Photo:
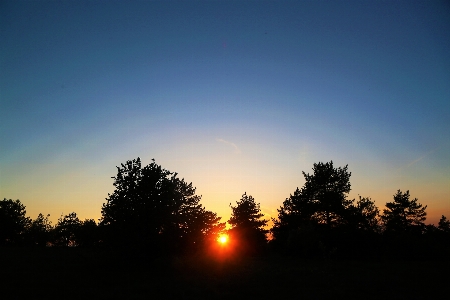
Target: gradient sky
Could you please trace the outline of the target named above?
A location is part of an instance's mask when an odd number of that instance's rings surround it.
[[[156,162],[196,186],[204,206],[228,220],[232,205],[246,192],[254,197],[267,217],[275,217],[284,199],[304,184],[303,171],[311,174],[313,163],[333,160],[336,167],[348,165],[352,173],[350,198],[371,197],[382,210],[399,188],[429,207],[427,223],[437,223],[442,214],[450,218],[450,4],[445,1],[224,1],[166,2],[94,1],[0,1],[0,198],[21,199],[29,216],[35,219],[38,213],[50,214],[54,224],[61,215],[75,211],[81,219],[101,217],[101,205],[113,190],[113,178],[117,173],[116,166],[139,156],[145,166],[154,158]]]

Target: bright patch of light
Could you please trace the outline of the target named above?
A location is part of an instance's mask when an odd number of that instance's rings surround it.
[[[218,239],[218,241],[219,243],[224,244],[228,241],[228,237],[225,235],[221,235]]]

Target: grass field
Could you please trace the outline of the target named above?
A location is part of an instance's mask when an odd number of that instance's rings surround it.
[[[96,249],[56,248],[33,249],[25,248],[0,248],[0,284],[2,295],[14,295],[11,299],[96,299],[232,299],[236,297],[270,299],[285,297],[300,299],[427,299],[450,296],[450,261],[346,261],[306,260],[274,256],[254,258],[240,258],[216,259],[212,257],[198,256],[143,259],[137,256],[119,254]]]

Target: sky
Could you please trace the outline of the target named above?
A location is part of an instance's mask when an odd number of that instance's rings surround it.
[[[352,190],[348,198],[370,197],[381,210],[399,189],[427,206],[427,223],[437,223],[443,214],[450,218],[450,4],[444,1],[44,1],[0,1],[0,198],[19,199],[26,207],[27,215],[34,219],[40,213],[49,214],[54,225],[60,216],[75,212],[81,219],[101,217],[101,206],[114,190],[113,179],[121,163],[140,157],[144,166],[152,160],[196,186],[205,207],[228,221],[231,213],[230,204],[235,205],[244,192],[253,196],[267,219],[277,217],[277,210],[288,196],[304,184],[303,172],[312,173],[313,163],[333,161],[335,167],[349,167]]]

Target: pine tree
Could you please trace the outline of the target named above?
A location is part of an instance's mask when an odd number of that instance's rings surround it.
[[[423,206],[419,203],[417,198],[410,200],[409,189],[403,194],[399,189],[393,197],[395,201],[386,203],[386,209],[383,210],[383,215],[381,216],[386,232],[409,232],[422,233],[425,227],[424,221],[426,220],[426,211],[427,206]]]
[[[268,221],[262,218],[265,216],[261,213],[260,204],[255,202],[255,199],[250,195],[244,193],[239,201],[236,202],[237,206],[230,206],[232,210],[232,214],[228,222],[231,226],[229,232],[232,236],[232,237],[240,247],[243,252],[248,253],[257,253],[262,250],[266,243],[266,233],[268,232],[265,228]]]

